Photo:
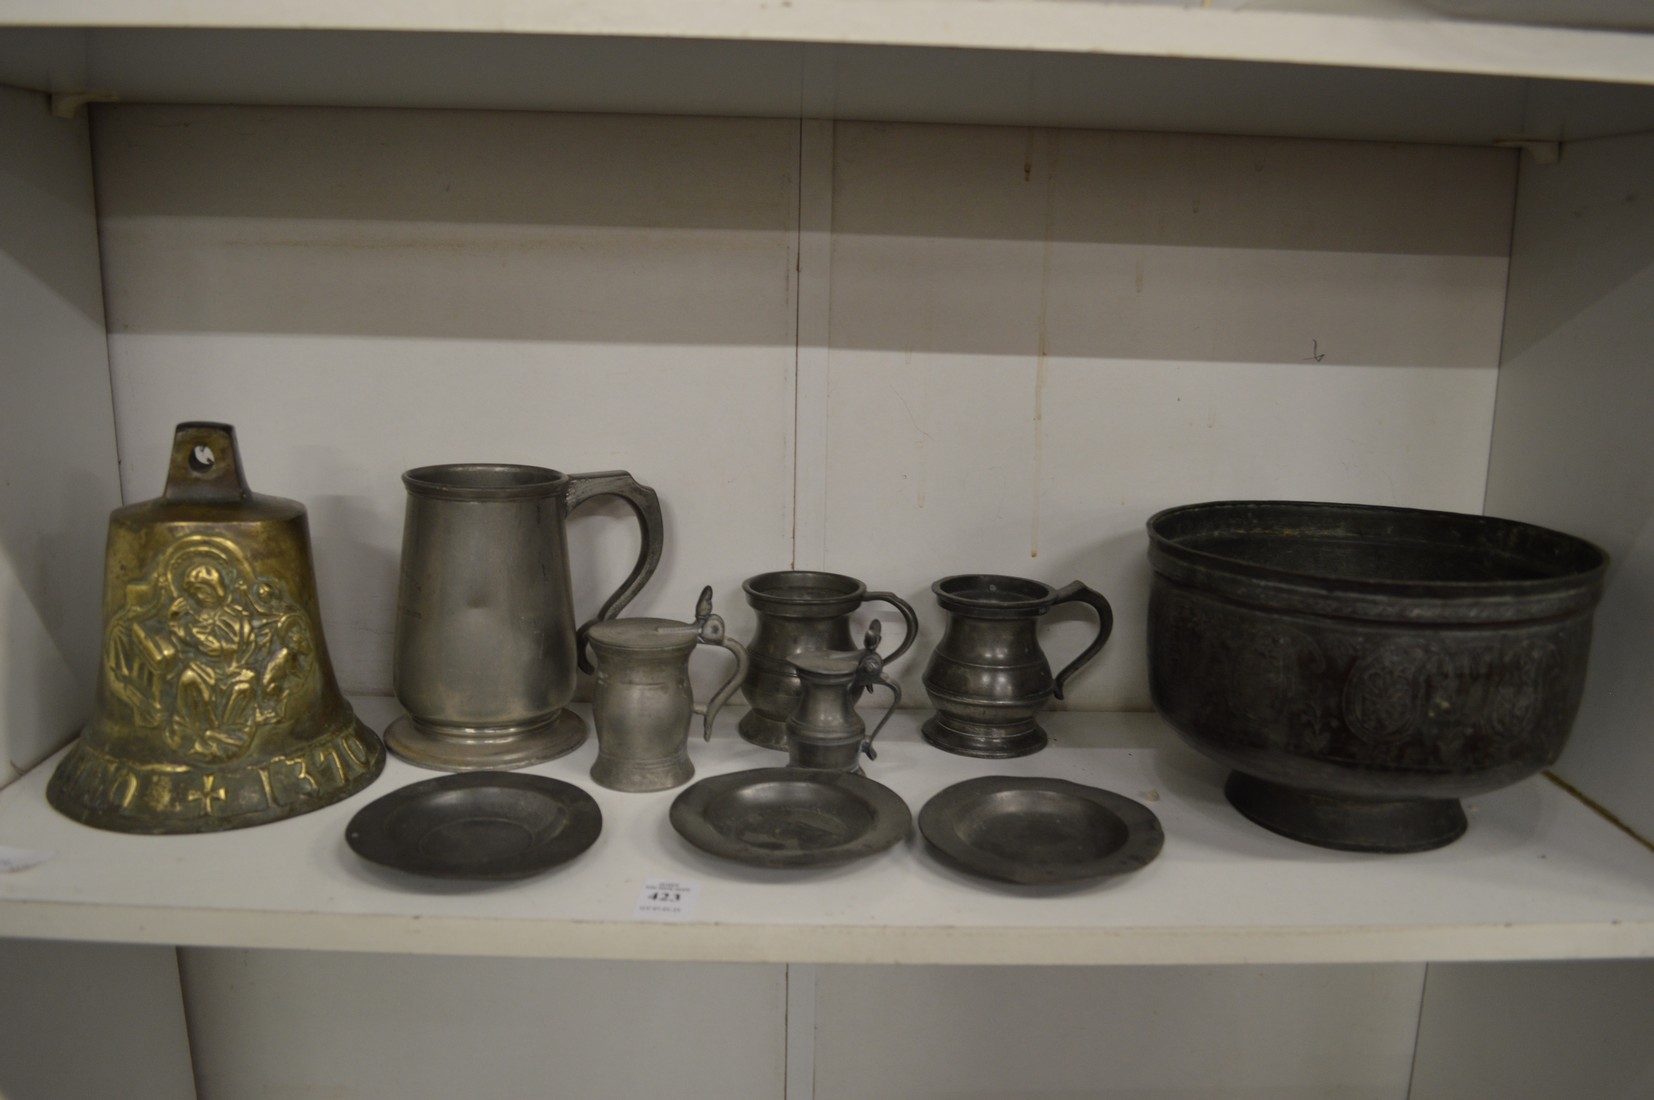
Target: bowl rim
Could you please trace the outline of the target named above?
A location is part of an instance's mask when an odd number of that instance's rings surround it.
[[[1599,592],[1610,559],[1606,551],[1586,539],[1532,523],[1497,516],[1395,506],[1320,501],[1224,499],[1179,505],[1157,511],[1146,522],[1152,560],[1157,553],[1172,560],[1226,575],[1321,592],[1450,600],[1553,595],[1562,592]],[[1477,525],[1493,529],[1520,530],[1551,540],[1594,562],[1588,568],[1540,578],[1485,580],[1370,579],[1312,572],[1269,565],[1191,547],[1161,529],[1171,520],[1203,512],[1218,513],[1240,509],[1265,509],[1330,514],[1339,512],[1400,518],[1445,520],[1460,525]]]

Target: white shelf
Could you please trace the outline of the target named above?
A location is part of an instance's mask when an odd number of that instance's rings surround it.
[[[972,123],[1461,143],[1576,140],[1654,128],[1654,34],[1452,20],[1405,0],[1319,0],[1243,7],[1067,0],[630,0],[467,5],[409,1],[354,5],[305,0],[253,3],[50,3],[28,0],[0,12],[0,82],[75,97],[139,102],[474,108]]]
[[[343,844],[344,824],[371,798],[430,775],[395,760],[368,795],[284,823],[214,835],[150,838],[99,832],[70,822],[49,809],[43,792],[55,758],[0,793],[0,844],[53,852],[51,861],[0,877],[0,935],[74,940],[493,956],[848,963],[1195,964],[1619,957],[1654,955],[1654,854],[1542,777],[1472,801],[1469,834],[1444,850],[1408,856],[1366,856],[1324,851],[1275,836],[1241,819],[1221,798],[1221,771],[1182,746],[1152,714],[1050,714],[1054,744],[1040,755],[1004,763],[947,756],[917,741],[918,710],[893,719],[870,774],[899,792],[914,810],[948,783],[983,774],[1057,775],[1150,800],[1168,835],[1163,856],[1136,875],[1080,889],[1022,889],[985,884],[941,867],[918,840],[861,863],[819,872],[763,872],[716,861],[689,848],[669,826],[665,813],[676,791],[642,796],[605,791],[586,777],[596,745],[533,770],[577,782],[595,795],[604,813],[604,832],[593,849],[563,868],[517,884],[477,885],[435,883],[366,865]],[[693,923],[656,925],[631,918],[641,884],[659,876],[700,882],[702,897]],[[735,713],[721,718],[714,741],[690,748],[702,775],[779,762],[734,737]],[[387,699],[357,703],[369,725],[381,728],[398,710]]]
[[[3,21],[15,26],[374,31],[708,39],[1109,54],[1654,83],[1654,55],[1647,38],[1635,32],[1547,27],[1453,19],[1406,0],[1278,0],[1274,3],[1072,0],[591,0],[551,0],[470,4],[409,0],[342,4],[332,0],[250,0],[232,5],[208,0],[20,0],[7,6]]]

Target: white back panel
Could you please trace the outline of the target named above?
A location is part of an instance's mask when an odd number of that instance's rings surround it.
[[[817,975],[815,1100],[1020,1100],[1031,1097],[1135,1100],[1405,1100],[1424,968],[1421,964],[1384,966],[1027,968],[1021,967],[821,967]]]
[[[46,97],[0,87],[0,408],[5,414],[0,439],[0,782],[3,786],[61,746],[90,714],[101,634],[100,607],[106,515],[120,502],[86,118],[63,120],[49,114]]]
[[[1321,499],[1480,510],[1498,352],[1514,168],[1513,154],[1492,150],[1211,137],[840,123],[836,138],[826,555],[829,566],[908,597],[922,613],[924,640],[900,669],[905,689],[922,702],[918,677],[943,625],[928,584],[953,572],[994,572],[1092,584],[1114,603],[1116,634],[1094,666],[1071,684],[1066,705],[1078,709],[1147,709],[1143,631],[1148,584],[1143,521],[1160,507],[1220,497]],[[1091,636],[1089,614],[1053,613],[1046,652],[1064,662]]]
[[[195,1095],[176,951],[173,947],[0,939],[0,1096],[12,1100],[109,1100],[193,1100]]]
[[[1568,1096],[1598,1100],[1647,1100],[1654,1088],[1654,959],[1622,960],[1487,964],[1431,964],[1424,992],[1416,1061],[1409,1100],[1552,1100]]]
[[[738,634],[750,633],[736,581],[791,560],[797,123],[734,120],[402,111],[118,108],[100,113],[96,134],[116,398],[129,497],[146,498],[160,490],[173,422],[200,417],[235,422],[254,489],[300,499],[309,506],[325,625],[339,676],[346,689],[387,692],[406,467],[449,461],[519,461],[573,471],[624,467],[662,495],[668,546],[660,572],[630,611],[690,619],[699,587],[710,582]],[[637,554],[635,527],[620,504],[597,504],[570,525],[577,614],[590,615]]]
[[[123,108],[105,112],[98,139],[120,433],[135,498],[154,492],[171,422],[196,415],[238,421],[256,486],[309,502],[332,644],[347,687],[385,690],[401,495],[395,473],[419,462],[492,458],[578,467],[624,466],[663,492],[672,526],[665,572],[636,610],[684,616],[700,583],[714,584],[738,637],[750,633],[750,612],[733,597],[741,577],[792,561],[793,508],[822,519],[825,563],[911,597],[926,610],[925,642],[902,670],[910,692],[940,628],[926,586],[945,573],[982,569],[1090,582],[1117,601],[1118,637],[1069,697],[1076,708],[1144,708],[1142,520],[1163,505],[1222,496],[1300,496],[1477,509],[1482,490],[1501,306],[1514,155],[1500,151],[1071,131],[839,124],[830,157],[806,158],[812,172],[832,174],[831,248],[809,250],[830,292],[805,299],[807,331],[827,331],[826,398],[794,404],[798,128],[761,121],[413,112]],[[631,555],[623,522],[575,524],[575,589],[593,606]],[[1088,626],[1067,610],[1053,614],[1052,657],[1078,649]],[[827,440],[800,459],[797,485],[825,500],[793,501],[794,411],[806,438]]]
[[[1487,511],[1550,526],[1593,540],[1613,557],[1596,626],[1585,700],[1558,772],[1649,838],[1654,838],[1654,735],[1654,676],[1649,675],[1654,648],[1654,385],[1650,385],[1649,354],[1654,334],[1654,135],[1575,144],[1553,165],[1524,164],[1513,244],[1509,307],[1488,482]]]
[[[293,1100],[322,1096],[353,1100],[430,1100],[467,1096],[504,1100],[552,1097],[563,1100],[666,1096],[695,1100],[776,1100],[784,1080],[785,967],[775,966],[408,957],[331,953],[190,949],[179,953],[201,1094],[225,1100]]]

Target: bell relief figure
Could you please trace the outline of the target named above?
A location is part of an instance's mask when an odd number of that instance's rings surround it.
[[[315,664],[310,626],[278,582],[258,578],[238,549],[227,541],[198,535],[172,546],[146,578],[128,586],[125,607],[110,621],[106,667],[111,692],[132,707],[137,726],[162,729],[166,744],[183,759],[204,764],[234,760],[247,750],[256,728],[287,721],[290,701],[300,693]]]

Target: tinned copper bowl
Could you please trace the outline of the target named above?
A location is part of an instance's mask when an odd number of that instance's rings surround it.
[[[1467,828],[1459,799],[1509,785],[1554,763],[1565,743],[1583,691],[1592,624],[1607,562],[1604,552],[1584,540],[1533,525],[1477,515],[1328,503],[1225,501],[1168,508],[1147,521],[1153,577],[1148,618],[1148,656],[1153,704],[1192,746],[1233,769],[1224,790],[1230,802],[1251,820],[1284,835],[1323,847],[1384,852],[1420,851],[1451,843]]]

